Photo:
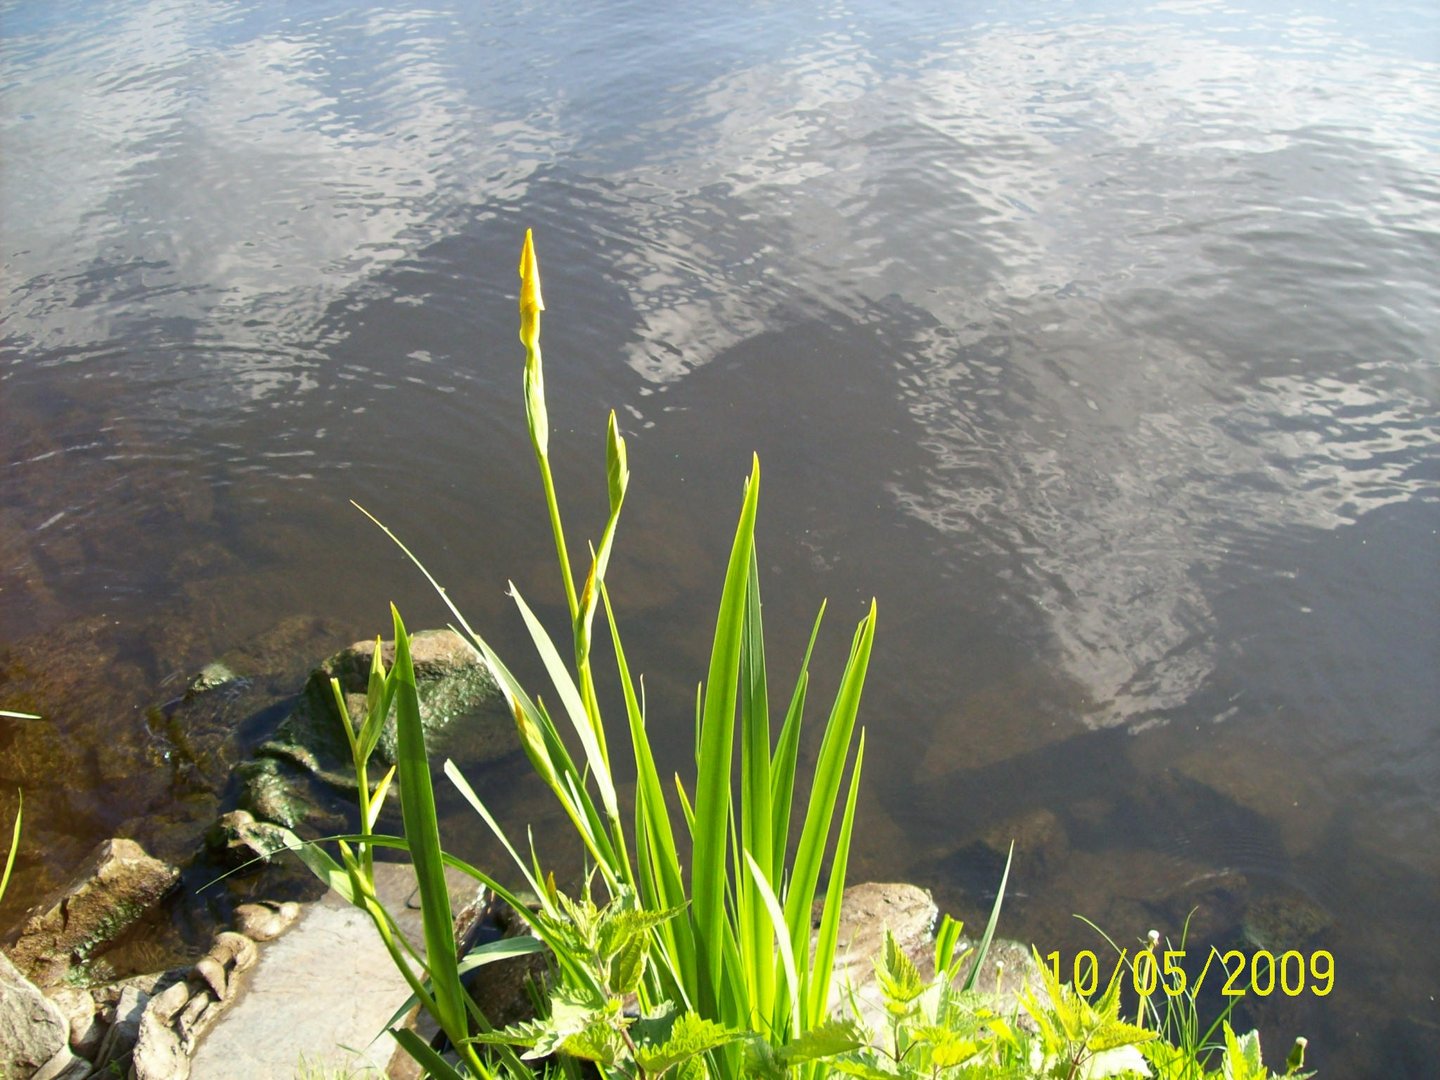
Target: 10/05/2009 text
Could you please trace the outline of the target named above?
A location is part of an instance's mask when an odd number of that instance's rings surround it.
[[[1251,993],[1264,997],[1277,993],[1296,998],[1308,991],[1317,997],[1327,996],[1335,986],[1335,960],[1329,950],[1317,950],[1307,955],[1293,949],[1276,955],[1268,950],[1258,950],[1248,955],[1236,948],[1223,952],[1212,948],[1198,976],[1191,983],[1185,969],[1186,951],[1140,949],[1131,958],[1128,950],[1121,950],[1110,975],[1113,980],[1125,965],[1130,967],[1132,989],[1143,998],[1161,992],[1171,997],[1201,991],[1217,959],[1226,979],[1220,993],[1228,997],[1240,997]],[[1100,960],[1093,951],[1083,950],[1074,956],[1069,975],[1075,991],[1087,996],[1100,987]],[[1058,950],[1044,956],[1057,982],[1066,981]],[[1217,970],[1212,977],[1221,977]]]

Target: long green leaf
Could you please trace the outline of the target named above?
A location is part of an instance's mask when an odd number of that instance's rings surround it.
[[[875,604],[872,599],[870,611],[857,627],[850,654],[824,733],[786,899],[786,913],[795,949],[804,948],[809,939],[811,911],[846,759],[849,749],[872,646],[875,626]]]
[[[368,865],[362,866],[345,841],[341,840],[339,845],[345,869],[350,878],[352,891],[357,898],[353,903],[369,914],[395,967],[411,987],[413,996],[431,1016],[438,1016],[438,1009],[431,985],[417,974],[424,968],[424,961],[399,928],[390,912],[380,901],[373,887],[373,872]]]
[[[8,886],[16,859],[21,835],[23,812],[23,791],[17,790],[17,809],[9,848],[3,873],[0,877],[0,898],[3,898]]]
[[[600,835],[600,846],[592,846],[591,855],[607,868],[616,861],[607,836],[600,827],[600,819],[581,780],[580,773],[564,744],[554,724],[542,706],[530,698],[517,679],[490,646],[463,619],[456,617],[485,662],[495,680],[510,701],[522,745],[533,766],[561,803],[581,837]],[[572,791],[579,793],[579,802],[572,802]]]
[[[445,1080],[467,1080],[466,1075],[458,1071],[439,1054],[431,1048],[427,1042],[412,1030],[407,1028],[395,1028],[390,1032],[407,1054],[425,1069],[427,1075]],[[494,1076],[492,1072],[482,1066],[481,1077],[488,1080]]]
[[[548,717],[528,695],[515,677],[481,639],[476,639],[477,646],[488,667],[510,703],[521,744],[537,773],[553,791],[560,788],[559,773],[574,770],[574,766],[558,732]]]
[[[384,532],[425,578],[449,610],[463,634],[482,657],[495,680],[510,701],[521,731],[522,746],[539,774],[558,795],[563,789],[556,774],[562,763],[578,774],[556,731],[543,719],[519,682],[484,639],[469,623],[446,589],[415,554],[387,525],[353,499],[352,505]],[[527,729],[536,738],[525,738]]]
[[[345,733],[352,756],[352,760],[358,770],[361,764],[361,756],[354,726],[350,717],[338,677],[330,677],[329,684],[339,719]]]
[[[367,682],[367,712],[360,732],[357,736],[359,761],[366,761],[372,755],[380,739],[393,702],[395,683],[385,678],[381,642],[377,636],[372,656],[372,663]]]
[[[420,894],[427,967],[434,986],[438,1021],[455,1045],[460,1046],[468,1031],[463,990],[458,976],[452,912],[445,877],[435,804],[408,636],[398,610],[392,607],[396,653],[390,676],[396,683],[397,760],[403,821]]]
[[[773,885],[776,875],[771,856],[774,837],[771,818],[771,770],[768,695],[762,614],[756,558],[752,547],[748,578],[742,638],[740,684],[742,768],[741,777],[741,814],[743,843]]]
[[[538,895],[542,904],[542,912],[538,915],[530,910],[525,900],[488,873],[453,855],[442,853],[441,858],[444,865],[465,874],[488,889],[500,900],[507,904],[528,925],[535,936],[547,947],[560,965],[576,973],[576,978],[583,982],[587,981],[587,974],[583,966],[567,965],[569,944],[567,939],[557,935],[546,915],[558,917],[553,907],[548,907],[548,896],[543,890]],[[329,837],[330,840],[366,842],[375,846],[409,852],[409,843],[405,838],[378,834],[357,834],[352,836]],[[297,838],[293,841],[297,847],[304,846]],[[358,906],[363,906],[362,900],[351,900]]]
[[[865,730],[861,728],[845,808],[833,858],[820,924],[817,930],[813,960],[808,969],[808,1010],[800,1029],[806,1030],[826,1020],[835,958],[856,806],[865,748]]]
[[[618,521],[629,480],[629,473],[625,440],[619,433],[615,412],[611,410],[608,419],[606,445],[609,514],[598,548],[592,551],[591,567],[580,597],[580,613],[576,623],[576,651],[577,667],[583,668],[589,656],[593,619],[612,549]]]
[[[537,650],[583,747],[588,765],[599,787],[602,801],[608,816],[618,819],[618,800],[607,760],[600,747],[580,693],[552,641],[512,582],[509,591],[520,612]]]
[[[539,898],[543,911],[554,919],[559,917],[539,872],[538,859],[533,869],[522,859],[493,815],[452,761],[446,761],[444,768],[445,774],[460,793],[480,816],[492,833],[502,844],[521,873],[532,893]],[[550,934],[543,920],[527,919],[533,930],[550,947],[558,963],[582,981],[595,985],[582,966],[577,964],[565,945]],[[522,902],[487,876],[482,876],[481,880],[524,918],[527,910]],[[572,820],[580,830],[580,820],[572,816]]]
[[[529,866],[512,845],[507,835],[452,760],[446,760],[443,771],[452,784],[483,820],[503,846],[525,879],[528,887],[538,897],[545,898],[546,894],[541,880],[533,874]]]
[[[538,938],[522,935],[501,939],[483,944],[471,950],[461,961],[458,968],[459,974],[464,975],[483,966],[503,960],[544,952],[545,946]],[[389,1029],[400,1023],[405,1016],[420,1000],[413,992],[386,1021],[382,1028]]]
[[[349,903],[356,906],[362,906],[360,898],[352,886],[348,872],[317,843],[307,843],[288,830],[278,826],[272,831],[285,845],[312,873],[320,882],[336,892]],[[370,838],[362,835],[352,838],[361,843],[370,842]]]
[[[962,990],[967,991],[974,989],[995,932],[1008,880],[1008,876],[1013,858],[1014,844],[1012,839],[1006,863],[985,930],[977,947],[973,963],[962,986]]]
[[[366,830],[373,829],[382,811],[385,798],[397,772],[397,767],[392,765],[373,790],[369,811],[369,818],[365,823]]]
[[[769,920],[773,937],[789,990],[790,1000],[798,1000],[802,992],[795,956],[786,924],[786,917],[773,891],[753,857],[746,851],[745,856],[746,867]],[[791,1010],[791,1024],[790,1033],[792,1037],[800,1034],[798,1010]]]
[[[692,845],[696,827],[696,818],[694,809],[678,772],[674,777],[675,784],[683,817],[686,823],[687,829],[692,838]]]
[[[644,879],[651,894],[647,899],[656,909],[667,909],[685,902],[684,885],[667,803],[648,737],[642,705],[638,700],[608,593],[602,584],[601,590],[625,703],[636,769],[636,841]],[[673,953],[679,982],[693,991],[695,984],[695,950],[689,919],[675,919],[660,927],[660,935]]]
[[[697,952],[701,974],[700,1012],[712,1014],[717,1005],[723,976],[724,899],[726,888],[726,835],[729,819],[731,768],[741,641],[760,480],[759,461],[754,459],[732,548],[715,628],[701,724],[691,876]],[[743,1021],[749,1018],[720,1017],[724,1021]]]
[[[439,1014],[433,996],[414,970],[422,962],[403,934],[399,933],[391,915],[379,902],[368,877],[347,846],[347,842],[370,843],[372,839],[368,834],[326,838],[338,842],[344,861],[343,866],[326,853],[317,842],[305,843],[288,830],[280,829],[279,834],[286,847],[297,855],[318,879],[337,892],[351,904],[370,915],[395,966],[411,987],[413,995],[402,1012],[417,1000],[432,1016]],[[383,845],[409,849],[406,840],[382,836]]]
[[[791,811],[798,757],[799,739],[809,679],[809,663],[824,615],[826,604],[821,602],[802,661],[784,723],[772,757],[772,805],[773,833],[772,850],[777,868],[783,866],[788,852]]]
[[[780,877],[772,852],[774,833],[771,805],[770,731],[763,628],[757,562],[752,546],[748,577],[742,636],[740,675],[741,770],[740,801],[741,843],[759,867],[773,892]],[[775,966],[766,911],[743,875],[736,873],[738,927],[743,967],[748,988],[751,1026],[758,1027],[762,1016],[768,1018],[775,1002]]]
[[[933,969],[938,977],[942,977],[948,982],[953,981],[958,973],[960,960],[964,954],[956,955],[963,931],[963,923],[946,914],[942,917],[940,925],[935,933],[935,943]]]

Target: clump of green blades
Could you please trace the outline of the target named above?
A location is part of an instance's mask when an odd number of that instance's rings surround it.
[[[874,603],[855,631],[804,800],[797,796],[801,723],[809,689],[808,665],[823,614],[822,605],[773,743],[754,536],[760,484],[758,459],[747,481],[716,618],[708,675],[697,703],[696,775],[690,788],[676,775],[670,797],[651,750],[644,705],[627,664],[605,577],[630,476],[624,442],[612,411],[606,429],[607,520],[577,592],[552,474],[539,333],[543,304],[532,238],[527,232],[520,264],[520,338],[525,347],[524,394],[529,431],[541,476],[572,629],[572,657],[566,658],[512,584],[511,594],[552,684],[559,717],[524,689],[411,552],[400,544],[436,589],[508,698],[524,751],[569,818],[594,868],[581,899],[561,895],[533,852],[526,860],[451,761],[443,771],[504,845],[539,908],[531,911],[496,877],[442,851],[407,633],[394,609],[395,660],[387,672],[376,649],[365,712],[357,730],[346,720],[360,792],[361,833],[341,839],[338,861],[314,845],[294,845],[317,875],[370,913],[418,1000],[461,1052],[459,1072],[410,1031],[396,1030],[402,1045],[435,1076],[527,1075],[518,1047],[530,1058],[557,1051],[597,1063],[607,1075],[644,1077],[816,1072],[818,1059],[860,1046],[862,1035],[852,1023],[828,1020],[840,911],[865,739],[855,724],[875,629]],[[545,947],[553,957],[554,986],[534,1023],[492,1033],[460,985],[461,973],[504,955]],[[459,958],[444,879],[447,863],[484,883],[530,921],[536,938],[498,942]],[[621,806],[591,663],[593,619],[604,606],[637,776],[630,813]],[[377,845],[408,850],[420,882],[426,955],[415,955],[375,895],[370,860]],[[372,788],[365,766],[393,707],[397,728],[397,766]],[[373,834],[381,803],[397,771],[405,837]],[[832,843],[819,930],[811,915]],[[675,828],[689,830],[688,876]],[[479,1042],[498,1048],[499,1059],[478,1052]]]

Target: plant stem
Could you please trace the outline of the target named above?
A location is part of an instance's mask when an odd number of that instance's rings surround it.
[[[555,489],[547,454],[537,445],[536,449],[547,505],[572,626],[579,615],[579,607]]]
[[[360,830],[363,835],[371,834],[370,819],[370,791],[366,763],[358,759],[355,764],[358,787],[358,801],[360,813]],[[356,848],[366,879],[373,884],[373,853],[370,843],[359,843]],[[347,713],[346,722],[350,722]]]

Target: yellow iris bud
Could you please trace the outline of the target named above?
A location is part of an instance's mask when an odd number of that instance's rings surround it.
[[[518,269],[521,282],[519,297],[520,329],[520,339],[527,349],[537,348],[539,331],[539,312],[544,310],[537,259],[535,255],[531,230],[527,228]]]

